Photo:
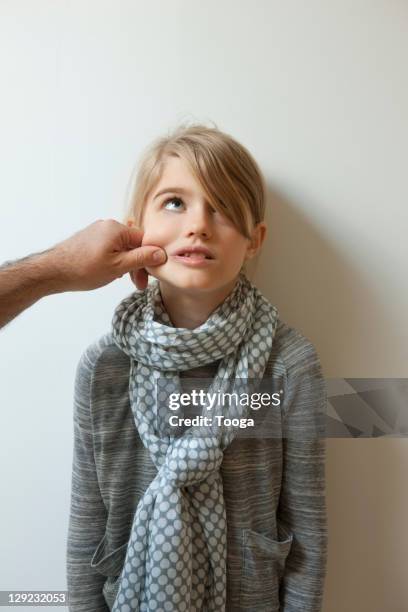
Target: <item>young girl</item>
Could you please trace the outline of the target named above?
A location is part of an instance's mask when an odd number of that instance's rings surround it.
[[[258,254],[265,237],[265,184],[258,165],[245,147],[219,129],[195,125],[178,127],[171,135],[156,140],[144,153],[140,163],[127,221],[143,229],[143,243],[161,246],[167,253],[166,263],[147,269],[150,284],[126,297],[115,310],[111,331],[85,350],[78,365],[75,384],[73,473],[67,551],[67,580],[71,612],[191,611],[216,612],[320,612],[326,568],[327,542],[325,487],[325,444],[318,418],[325,412],[326,391],[318,356],[311,342],[281,320],[276,309],[247,278],[244,263]],[[181,435],[173,434],[158,390],[163,382],[167,391],[180,388],[182,378],[210,378],[215,391],[233,379],[277,380],[281,399],[277,409],[284,436],[238,437],[236,428],[214,422],[206,429],[193,424]],[[232,416],[231,409],[223,405],[222,414]],[[239,415],[251,417],[248,410]]]

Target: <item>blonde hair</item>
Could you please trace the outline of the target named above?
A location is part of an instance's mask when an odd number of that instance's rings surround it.
[[[265,210],[265,196],[266,192],[264,178],[257,163],[248,150],[231,136],[215,127],[209,127],[198,123],[191,125],[180,125],[166,135],[155,139],[143,152],[136,167],[137,171],[133,189],[126,205],[125,222],[129,217],[133,218],[137,227],[141,227],[146,202],[160,179],[168,157],[175,156],[183,159],[202,188],[210,204],[219,212],[227,217],[241,234],[250,240],[253,226],[264,220]],[[135,173],[134,169],[131,180]]]

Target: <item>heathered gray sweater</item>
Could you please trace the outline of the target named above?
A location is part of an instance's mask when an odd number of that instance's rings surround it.
[[[283,390],[279,413],[282,425],[282,437],[237,437],[225,451],[221,468],[227,517],[227,612],[321,612],[327,557],[327,530],[325,484],[325,441],[321,418],[325,414],[326,388],[315,347],[301,334],[280,320],[264,379],[274,379],[274,391]],[[124,561],[134,513],[140,499],[157,472],[147,449],[143,446],[134,423],[128,393],[130,360],[128,356],[119,350],[108,333],[87,348],[81,356],[76,373],[73,422],[74,428],[71,503],[67,541],[67,581],[71,612],[108,612],[112,607]],[[219,361],[181,373],[181,377],[214,377]]]

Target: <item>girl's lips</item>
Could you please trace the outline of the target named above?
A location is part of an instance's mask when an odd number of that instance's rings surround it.
[[[196,267],[204,267],[211,264],[216,260],[212,259],[206,259],[205,257],[199,256],[193,254],[189,256],[175,255],[171,256],[175,261],[189,266]]]

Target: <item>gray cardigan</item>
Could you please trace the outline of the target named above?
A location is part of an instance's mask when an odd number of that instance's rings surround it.
[[[319,423],[320,416],[325,413],[326,389],[318,356],[312,343],[296,330],[279,321],[271,355],[264,376],[279,380],[277,389],[283,390],[279,413],[282,424],[282,437],[238,437],[226,448],[221,466],[227,519],[227,612],[321,612],[327,557],[327,528],[325,486],[325,438]],[[130,358],[116,346],[109,332],[87,348],[81,356],[76,372],[73,423],[74,433],[70,517],[67,538],[67,581],[70,612],[108,612],[112,607],[124,561],[134,513],[140,499],[158,471],[141,441],[135,426],[128,396]],[[213,377],[219,362],[181,373],[182,377]]]

